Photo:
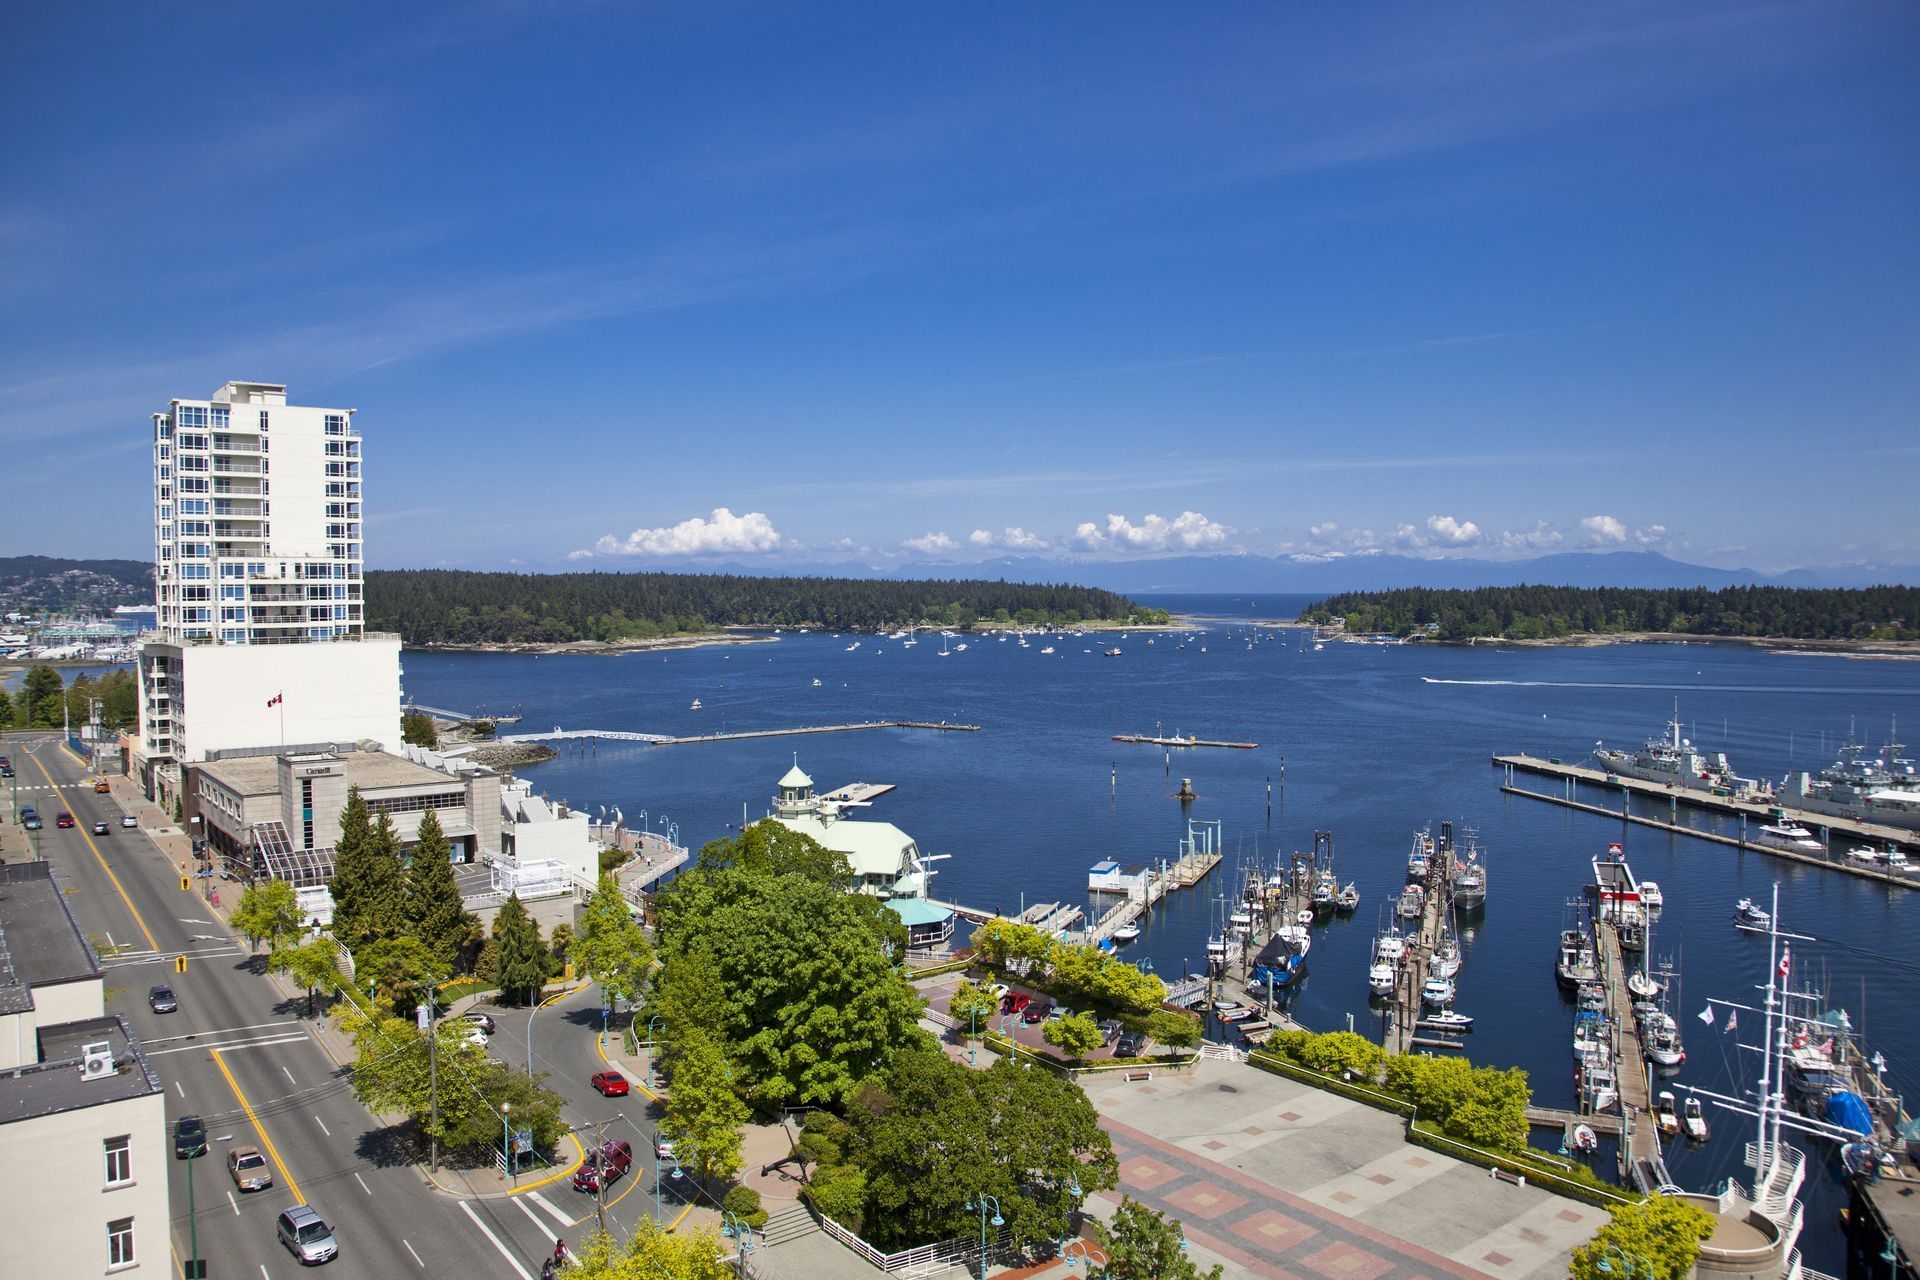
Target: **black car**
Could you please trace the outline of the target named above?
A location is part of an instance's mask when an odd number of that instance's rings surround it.
[[[157,1014],[173,1013],[178,1010],[177,999],[172,989],[167,984],[156,984],[150,990],[148,999],[151,1010]]]
[[[1145,1044],[1144,1037],[1135,1032],[1126,1032],[1115,1041],[1114,1056],[1120,1058],[1130,1058],[1140,1056]]]
[[[43,829],[43,822],[37,814],[27,812],[22,819],[22,826],[27,830],[36,831]]]
[[[208,1151],[205,1123],[196,1115],[184,1115],[176,1121],[174,1132],[174,1150],[177,1158],[191,1158],[205,1155]]]

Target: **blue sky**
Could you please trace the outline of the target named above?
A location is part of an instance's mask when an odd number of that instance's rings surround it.
[[[0,19],[0,455],[7,459],[0,553],[150,555],[149,412],[237,377],[286,382],[297,403],[356,406],[368,453],[369,560],[377,566],[643,566],[696,554],[747,563],[1218,552],[1515,556],[1549,550],[1652,547],[1695,562],[1763,567],[1920,558],[1920,10],[1908,3],[1019,6],[803,5],[7,6]]]

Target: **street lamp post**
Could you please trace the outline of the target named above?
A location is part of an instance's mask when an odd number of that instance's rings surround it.
[[[201,1269],[197,1245],[197,1221],[195,1199],[194,1165],[197,1155],[190,1153],[187,1157],[189,1196],[189,1210],[190,1258],[183,1270],[190,1277],[205,1274]]]
[[[526,1072],[530,1078],[533,1074],[533,1033],[534,1019],[541,1007],[537,1000],[529,1015],[526,1037]]]
[[[986,1280],[988,1268],[986,1235],[989,1224],[996,1228],[1005,1225],[997,1198],[991,1194],[977,1193],[964,1206],[970,1211],[977,1211],[980,1216],[980,1255],[979,1280]]]
[[[517,1176],[514,1176],[514,1165],[509,1124],[510,1103],[504,1102],[500,1106],[503,1128],[503,1161],[513,1179],[513,1185],[517,1186]]]
[[[647,1027],[648,1033],[648,1081],[647,1088],[651,1091],[656,1087],[654,1065],[657,1054],[658,1030],[665,1024],[661,1015],[655,1015],[649,1018]]]
[[[722,1210],[723,1225],[720,1234],[735,1240],[736,1244],[735,1262],[738,1273],[744,1277],[747,1273],[746,1255],[753,1246],[752,1230],[748,1223],[733,1213]]]
[[[655,1180],[654,1185],[654,1216],[656,1227],[661,1226],[663,1221],[661,1205],[662,1171],[663,1158],[660,1151],[659,1141],[656,1134],[654,1145]],[[676,1157],[666,1157],[672,1164],[669,1176],[675,1179],[684,1177]]]
[[[977,1008],[970,1006],[969,1015],[969,1066],[977,1065],[977,1055],[976,1024],[978,1012]]]

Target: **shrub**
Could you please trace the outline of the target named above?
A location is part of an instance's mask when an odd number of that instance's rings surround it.
[[[818,1170],[801,1194],[816,1211],[852,1231],[859,1232],[862,1221],[862,1210],[867,1194],[866,1176],[862,1171],[850,1165],[835,1165]]]
[[[755,1229],[763,1227],[769,1216],[763,1207],[759,1193],[752,1188],[743,1185],[734,1187],[727,1192],[722,1203],[722,1208]]]
[[[1351,1073],[1354,1078],[1372,1081],[1386,1055],[1382,1047],[1355,1033],[1342,1031],[1311,1036],[1297,1049],[1297,1056],[1304,1065],[1327,1074]]]

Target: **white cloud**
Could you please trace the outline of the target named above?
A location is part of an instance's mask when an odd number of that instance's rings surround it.
[[[1658,524],[1654,524],[1636,529],[1634,533],[1634,539],[1639,545],[1648,546],[1664,544],[1668,539],[1668,531],[1664,525]]]
[[[994,536],[990,531],[982,529],[976,529],[969,534],[968,541],[975,546],[982,548],[991,547],[995,541]]]
[[[1047,550],[1050,544],[1047,540],[1018,526],[1011,526],[1004,529],[1002,537],[1002,544],[1010,549],[1023,550]]]
[[[903,546],[919,553],[929,555],[954,551],[961,545],[944,532],[930,532],[923,536],[903,541]]]
[[[1073,541],[1084,549],[1092,551],[1121,550],[1196,550],[1223,545],[1233,532],[1229,527],[1209,520],[1198,512],[1186,511],[1171,521],[1150,512],[1138,526],[1122,515],[1108,514],[1104,528],[1090,521],[1080,523],[1075,530]]]
[[[784,541],[764,513],[752,512],[737,517],[726,507],[715,508],[707,518],[693,517],[672,526],[637,529],[622,539],[609,534],[599,539],[591,551],[572,552],[567,559],[583,559],[593,555],[618,556],[673,556],[765,553],[779,549]]]
[[[1431,515],[1426,519],[1426,526],[1429,532],[1440,544],[1450,546],[1467,546],[1479,543],[1482,538],[1482,530],[1472,521],[1461,522],[1450,516]]]
[[[1582,518],[1578,525],[1585,535],[1585,539],[1589,545],[1620,545],[1628,539],[1628,532],[1624,523],[1611,515],[1598,515]]]
[[[1562,545],[1564,541],[1563,534],[1544,521],[1539,521],[1530,530],[1502,532],[1497,540],[1500,547],[1505,550],[1526,551],[1542,551],[1551,550]]]

